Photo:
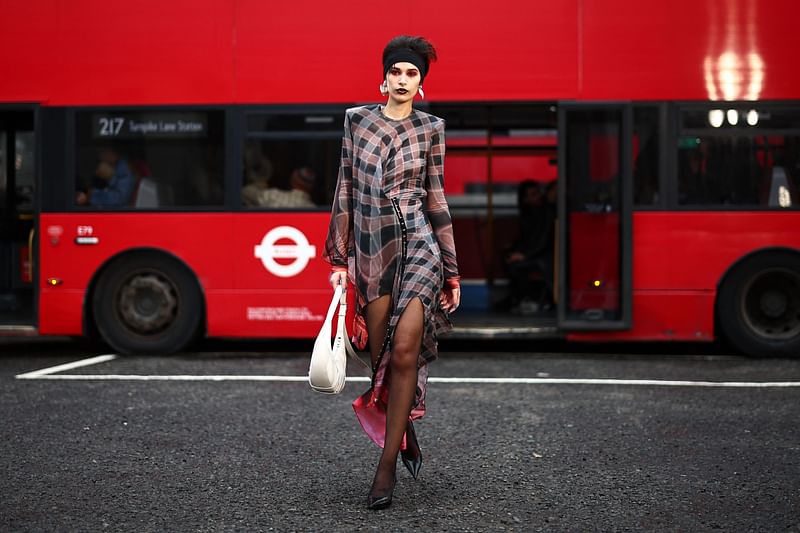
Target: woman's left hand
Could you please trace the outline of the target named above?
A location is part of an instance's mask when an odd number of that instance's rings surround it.
[[[449,313],[454,312],[460,304],[460,288],[452,288],[448,287],[443,289],[440,294],[440,304],[442,308]]]

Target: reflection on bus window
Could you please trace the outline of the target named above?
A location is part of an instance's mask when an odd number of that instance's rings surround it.
[[[722,114],[724,120],[709,122],[712,115],[705,110],[684,111],[682,118],[683,129],[678,145],[678,202],[682,205],[771,207],[776,208],[797,207],[800,172],[800,136],[797,125],[779,110],[764,112],[752,111],[749,120],[726,120],[728,114]]]
[[[111,209],[146,209],[223,206],[223,112],[161,112],[157,111],[129,112],[82,112],[76,117],[77,139],[75,194],[75,205]]]

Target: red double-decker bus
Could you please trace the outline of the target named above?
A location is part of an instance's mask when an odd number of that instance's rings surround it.
[[[800,216],[800,78],[795,59],[800,37],[794,26],[800,7],[790,0],[682,0],[658,4],[621,0],[571,0],[547,3],[507,0],[489,3],[411,2],[402,14],[384,18],[373,3],[276,3],[235,0],[118,3],[84,0],[64,4],[35,0],[4,5],[0,25],[2,83],[0,91],[0,330],[7,333],[99,336],[120,352],[172,352],[200,336],[250,338],[315,336],[330,294],[326,264],[320,259],[337,169],[345,108],[379,101],[380,51],[389,37],[406,32],[430,37],[440,54],[417,107],[447,119],[446,193],[452,212],[464,294],[454,336],[563,336],[576,340],[712,340],[723,336],[746,354],[794,355],[800,351]],[[517,191],[528,183],[558,199],[545,253],[525,277],[526,294],[515,294],[504,261],[521,232]],[[527,306],[507,306],[518,296]]]

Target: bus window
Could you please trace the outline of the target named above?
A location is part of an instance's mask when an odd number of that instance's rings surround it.
[[[142,209],[219,207],[223,206],[223,152],[224,120],[222,111],[139,111],[135,112],[91,111],[77,113],[76,118],[76,133],[75,206],[105,209]]]
[[[329,209],[336,182],[340,157],[344,112],[338,109],[306,110],[271,112],[256,112],[247,114],[242,166],[241,199],[243,207],[250,209]]]
[[[659,176],[659,118],[658,108],[654,106],[633,108],[633,136],[632,140],[634,203],[637,207],[652,206],[660,203]]]
[[[493,194],[493,206],[515,208],[518,184],[526,180],[548,183],[556,178],[555,156],[556,132],[554,107],[547,105],[456,106],[432,104],[430,111],[446,120],[447,154],[445,189],[447,196],[457,204],[476,205],[476,194],[484,198],[490,187]],[[457,198],[463,195],[472,195],[472,199]]]
[[[489,308],[511,310],[516,307],[513,285],[516,272],[510,272],[506,259],[515,247],[525,236],[537,232],[536,228],[525,226],[526,221],[544,219],[545,206],[541,205],[542,217],[522,217],[519,207],[522,189],[535,189],[544,203],[545,191],[552,190],[557,175],[556,158],[557,148],[556,113],[553,104],[431,104],[428,111],[446,120],[446,138],[445,189],[452,216],[462,282],[462,307],[466,310],[484,311]],[[536,278],[535,289],[531,290],[530,300],[539,300],[541,280],[550,281],[545,269],[532,267],[519,278]],[[541,222],[542,233],[548,225]]]
[[[796,111],[771,108],[761,109],[733,106],[732,109],[698,109],[684,110],[681,115],[681,129],[678,145],[678,203],[686,205],[789,208],[797,206],[800,174],[800,114]]]
[[[33,201],[35,180],[34,167],[34,145],[35,141],[33,132],[17,132],[15,144],[16,151],[14,164],[16,175],[15,185],[16,191],[16,206],[19,211],[25,213],[29,213],[33,211]]]

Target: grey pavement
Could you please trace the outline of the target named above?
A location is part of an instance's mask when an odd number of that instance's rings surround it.
[[[19,380],[14,375],[104,353],[71,341],[4,341],[0,342],[0,531],[749,531],[800,531],[800,388],[679,387],[628,385],[430,383],[427,417],[416,426],[425,461],[417,482],[399,465],[394,504],[385,511],[369,512],[363,504],[380,451],[360,431],[349,404],[367,385],[351,382],[339,397],[314,394],[306,384],[247,381],[95,381]],[[536,344],[534,353],[507,345],[495,352],[492,343],[471,343],[469,353],[460,345],[443,343],[442,358],[431,366],[432,377],[527,377],[785,382],[800,381],[800,360],[752,360],[713,349],[659,345],[625,349]],[[64,372],[70,374],[202,375],[303,375],[308,363],[303,344],[210,343],[196,352],[167,357],[128,357]]]

